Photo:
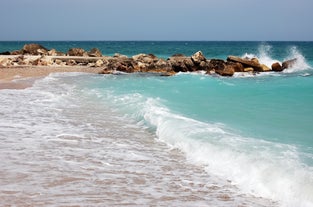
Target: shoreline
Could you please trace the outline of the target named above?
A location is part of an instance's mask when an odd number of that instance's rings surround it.
[[[24,89],[32,86],[35,80],[39,78],[45,77],[51,73],[66,72],[81,72],[98,74],[104,69],[95,67],[81,66],[19,66],[17,67],[8,67],[0,68],[0,90],[5,89]]]

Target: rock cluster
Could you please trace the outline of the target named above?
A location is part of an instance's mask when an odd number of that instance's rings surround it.
[[[172,75],[178,72],[185,72],[206,71],[207,74],[217,74],[223,76],[232,76],[236,72],[241,72],[254,73],[274,71],[279,72],[294,65],[297,60],[294,59],[283,62],[282,65],[278,62],[273,64],[270,68],[259,62],[259,60],[255,58],[250,59],[233,56],[229,56],[226,61],[221,59],[207,59],[200,50],[190,57],[180,54],[176,54],[168,58],[167,60],[159,58],[152,54],[140,54],[130,57],[116,53],[114,56],[103,56],[100,50],[96,48],[86,51],[81,48],[71,48],[66,54],[52,49],[50,50],[38,44],[27,44],[20,50],[0,53],[0,67],[23,66],[78,66],[101,67],[103,68],[102,74],[109,74],[118,71],[129,73],[138,72],[160,73],[163,75]]]

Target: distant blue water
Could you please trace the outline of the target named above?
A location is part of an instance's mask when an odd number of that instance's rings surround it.
[[[313,42],[244,42],[238,41],[234,42],[230,41],[51,41],[39,41],[38,43],[49,49],[53,48],[59,51],[66,52],[71,48],[76,47],[80,47],[89,50],[95,47],[100,49],[104,55],[113,55],[116,53],[120,53],[125,55],[132,56],[141,53],[145,53],[147,54],[152,53],[160,57],[166,58],[174,54],[180,54],[191,55],[200,50],[209,58],[225,58],[229,55],[236,55],[240,56],[244,53],[257,54],[259,51],[261,45],[271,47],[270,52],[270,56],[274,59],[279,59],[287,57],[290,53],[291,48],[296,47],[305,56],[307,60],[312,61],[313,59],[313,50],[312,52]],[[24,44],[32,43],[34,42],[21,41],[15,42],[10,41],[2,42],[0,40],[0,51],[7,51],[18,50],[22,48]]]
[[[72,47],[81,47],[87,50],[97,46],[105,56],[120,53],[130,56],[141,53],[153,53],[159,57],[166,58],[177,53],[189,55],[201,50],[207,58],[220,58],[225,59],[229,55],[258,57],[260,62],[269,66],[276,61],[281,62],[288,59],[298,58],[297,65],[280,73],[270,73],[254,75],[248,75],[236,74],[233,78],[216,77],[200,74],[181,74],[171,77],[163,77],[140,74],[122,75],[118,76],[110,75],[99,76],[89,75],[70,77],[73,84],[85,90],[98,95],[100,104],[106,104],[152,133],[157,135],[160,140],[186,153],[187,158],[193,162],[203,164],[208,172],[230,180],[239,186],[260,195],[281,201],[284,206],[313,206],[313,67],[313,42],[161,42],[153,41],[145,42],[137,41],[115,42],[37,42],[48,48],[53,48],[65,52]],[[0,42],[0,51],[19,49],[27,42]]]

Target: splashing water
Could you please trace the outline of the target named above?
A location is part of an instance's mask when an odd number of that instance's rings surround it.
[[[307,63],[305,58],[297,48],[298,47],[294,46],[290,48],[288,57],[285,60],[297,59],[295,63],[292,67],[285,70],[284,69],[284,73],[289,73],[300,72],[306,70],[311,69],[310,65]]]

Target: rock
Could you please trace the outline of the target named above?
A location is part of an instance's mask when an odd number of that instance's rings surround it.
[[[54,49],[52,49],[48,51],[48,55],[51,56],[57,56],[57,51]]]
[[[258,61],[257,62],[254,58],[254,60],[244,59],[239,57],[233,56],[229,56],[227,59],[227,61],[237,62],[241,63],[244,67],[253,67],[255,71],[258,71],[262,72],[263,70],[261,66]]]
[[[23,55],[23,50],[16,50],[14,51],[13,51],[9,54],[14,55]]]
[[[242,64],[238,62],[226,62],[226,65],[230,67],[233,67],[235,72],[244,72],[244,68]]]
[[[199,70],[199,67],[195,66],[195,65],[191,58],[187,57],[189,58],[185,58],[183,61],[186,67],[187,67],[187,71],[190,72],[196,71]]]
[[[30,55],[46,55],[48,54],[48,50],[46,48],[39,44],[25,44],[23,47],[23,54]]]
[[[214,70],[216,74],[218,74],[222,76],[234,76],[232,75],[236,72],[235,71],[234,67],[235,63],[227,63],[223,60],[217,59],[212,59],[211,61],[210,59],[210,64],[209,71],[206,73],[210,74],[213,72],[210,72]]]
[[[210,61],[208,60],[204,60],[206,61],[201,61],[199,67],[198,65],[198,70],[208,71],[210,66]]]
[[[126,58],[123,56],[120,57],[116,57],[108,59],[108,63],[104,65],[104,70],[111,71],[119,71],[128,73],[137,72],[136,70],[135,72],[133,65],[132,61],[134,61],[130,58],[127,58],[127,55]]]
[[[185,62],[190,63],[187,59],[189,58],[183,55],[175,55],[173,56],[168,59],[168,63],[171,65],[172,69],[176,72],[188,72],[189,70],[185,63]]]
[[[95,66],[95,67],[99,67],[103,66],[104,62],[100,59],[96,61]]]
[[[77,65],[77,62],[74,60],[70,59],[66,61],[66,65],[71,66]]]
[[[244,72],[254,72],[254,69],[251,67],[247,67],[249,68],[244,68]]]
[[[48,55],[51,56],[65,56],[65,54],[61,52],[54,50],[56,49],[52,49],[48,51]]]
[[[201,65],[199,64],[203,61],[206,61],[206,59],[201,51],[199,51],[197,52],[191,56],[191,59],[195,65]]]
[[[88,63],[87,66],[90,67],[97,67],[95,65],[97,64],[94,63]]]
[[[62,65],[63,63],[63,61],[59,59],[55,59],[54,62],[56,65]]]
[[[283,70],[288,68],[292,68],[295,64],[297,62],[297,58],[293,58],[295,59],[288,60],[283,62],[282,64],[282,68]]]
[[[11,66],[11,60],[8,58],[1,58],[0,61],[0,66],[3,67],[7,67]]]
[[[132,59],[133,60],[135,64],[140,65],[140,67],[149,68],[149,67],[154,68],[155,63],[159,60],[155,55],[151,54],[140,54],[133,56]]]
[[[67,53],[68,56],[85,56],[86,53],[84,49],[80,48],[71,48]]]
[[[209,62],[209,70],[223,70],[225,68],[226,64],[224,60],[218,59],[211,59]]]
[[[255,58],[253,58],[250,60],[256,63],[256,64],[260,64],[258,59],[254,57]]]
[[[226,65],[226,67],[222,70],[215,70],[216,73],[222,76],[233,76],[235,72],[235,70],[233,66],[231,65]]]
[[[8,55],[12,54],[8,51],[4,51],[6,52],[1,52],[0,55]]]
[[[102,57],[102,55],[101,51],[97,48],[93,48],[88,52],[88,56],[91,57]]]
[[[268,72],[272,70],[267,66],[264,64],[259,65],[261,66],[261,72]]]
[[[272,71],[279,72],[280,72],[284,70],[280,64],[281,63],[275,62],[277,63],[273,63],[271,67],[272,69]]]
[[[24,61],[26,65],[38,65],[38,63],[40,59],[38,56],[24,56],[24,60],[22,61]]]

